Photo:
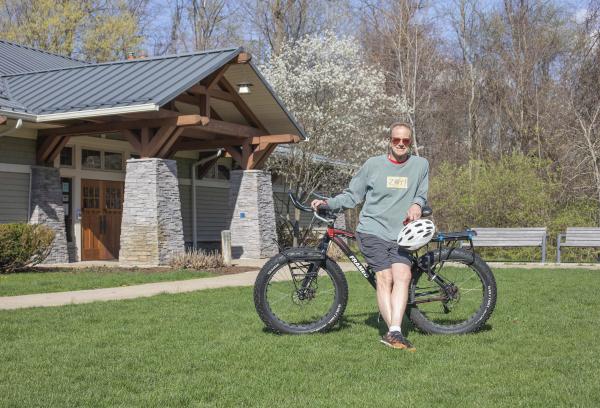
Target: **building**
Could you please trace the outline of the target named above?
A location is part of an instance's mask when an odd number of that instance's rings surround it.
[[[184,250],[184,245],[215,246],[220,240],[220,231],[231,229],[234,255],[253,258],[270,256],[277,251],[271,176],[261,169],[268,157],[278,145],[306,140],[303,130],[285,108],[246,52],[239,48],[94,64],[71,59],[5,41],[0,41],[0,223],[15,222],[45,223],[55,230],[56,237],[48,262],[118,259],[124,265],[165,265],[173,253]]]

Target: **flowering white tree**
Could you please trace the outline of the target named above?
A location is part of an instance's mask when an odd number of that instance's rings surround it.
[[[310,140],[281,150],[269,159],[268,168],[278,175],[285,185],[303,199],[316,190],[332,194],[347,186],[351,174],[370,157],[386,151],[388,126],[393,120],[407,113],[407,106],[396,97],[386,95],[384,73],[363,61],[361,51],[355,40],[349,37],[340,38],[329,31],[321,35],[305,37],[293,45],[287,45],[261,69],[287,107],[306,130]],[[289,208],[289,203],[283,202],[283,208]],[[299,214],[295,213],[294,219],[299,221]]]
[[[386,147],[387,128],[393,120],[407,113],[407,106],[396,97],[386,95],[384,73],[363,61],[362,54],[355,40],[349,37],[339,38],[330,31],[321,35],[305,37],[294,45],[287,45],[261,69],[285,104],[304,128],[311,140],[294,146],[285,154],[273,155],[268,166],[282,177],[287,185],[298,192],[307,193],[319,188],[331,192],[347,183],[349,175],[370,156],[383,153]],[[327,171],[335,172],[337,177],[323,176]],[[348,165],[336,165],[335,162],[342,162]]]

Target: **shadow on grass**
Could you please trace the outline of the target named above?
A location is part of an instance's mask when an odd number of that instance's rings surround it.
[[[378,312],[370,313],[363,313],[344,315],[340,318],[337,324],[331,329],[326,332],[329,333],[335,333],[349,328],[357,324],[370,326],[377,330],[382,337],[387,331],[387,327],[385,322]],[[417,328],[416,328],[409,319],[405,315],[402,322],[402,332],[406,335],[410,334],[413,331],[424,333]],[[490,324],[486,323],[475,333],[489,331],[493,328]],[[282,335],[266,327],[262,328],[263,333],[274,335]],[[447,323],[459,323],[462,321],[450,322]]]

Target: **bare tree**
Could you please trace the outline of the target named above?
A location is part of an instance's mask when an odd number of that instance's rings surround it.
[[[348,18],[346,0],[244,0],[240,9],[242,15],[239,17],[249,19],[251,29],[255,30],[259,38],[256,44],[267,48],[254,50],[263,61],[271,55],[279,55],[284,45],[289,43],[294,44],[304,36],[318,33],[327,30],[335,30],[340,18]]]
[[[554,85],[551,70],[565,50],[565,38],[562,31],[565,26],[561,9],[550,1],[540,0],[504,0],[502,8],[485,15],[484,35],[485,89],[486,103],[491,113],[496,115],[500,123],[494,135],[498,141],[497,145],[500,153],[516,150],[525,154],[536,154],[541,158],[544,154],[543,142],[546,130],[540,120],[541,112],[545,111],[551,90]]]
[[[440,81],[443,81],[443,73],[439,71],[441,57],[437,49],[437,42],[433,35],[433,29],[427,18],[426,3],[422,0],[396,0],[392,1],[374,0],[363,0],[362,29],[363,46],[371,61],[384,67],[388,83],[389,92],[400,96],[411,109],[402,116],[413,126],[416,151],[418,155],[422,136],[426,128],[425,121],[431,117],[435,90]]]

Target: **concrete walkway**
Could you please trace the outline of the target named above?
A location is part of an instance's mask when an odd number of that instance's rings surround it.
[[[166,282],[152,283],[122,287],[38,294],[15,296],[0,297],[0,310],[5,310],[36,307],[46,307],[88,303],[98,301],[129,299],[152,296],[164,293],[174,294],[214,288],[241,286],[253,286],[259,269],[267,260],[247,260],[238,260],[237,265],[250,266],[256,266],[258,270],[242,273],[215,277]],[[515,268],[530,269],[591,269],[600,270],[600,264],[514,263],[505,263],[489,262],[491,269]],[[348,262],[339,262],[340,267],[345,271],[355,270],[354,266]]]
[[[166,282],[152,283],[123,287],[97,289],[14,296],[0,297],[0,310],[6,310],[35,307],[46,307],[88,303],[98,301],[118,300],[152,296],[164,293],[174,294],[214,288],[241,286],[249,286],[253,285],[259,270],[236,274],[215,277]]]

